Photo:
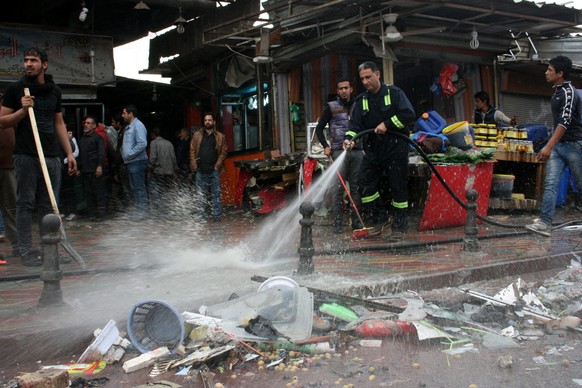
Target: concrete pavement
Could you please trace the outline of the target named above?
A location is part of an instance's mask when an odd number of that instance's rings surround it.
[[[17,259],[8,258],[8,264],[0,268],[0,366],[29,361],[33,358],[67,357],[73,360],[90,342],[93,330],[113,319],[123,331],[131,307],[145,299],[159,299],[171,304],[179,310],[197,311],[200,306],[224,301],[232,293],[243,294],[256,291],[258,284],[250,280],[253,275],[268,277],[279,275],[291,276],[300,284],[319,289],[362,296],[383,294],[409,289],[416,290],[460,285],[467,282],[566,266],[577,255],[582,255],[582,233],[578,230],[558,230],[549,239],[523,230],[479,224],[480,252],[463,252],[464,227],[458,227],[421,232],[411,231],[401,243],[389,243],[386,235],[377,238],[354,241],[347,227],[343,235],[333,235],[331,223],[326,218],[315,217],[313,231],[315,273],[297,276],[299,236],[294,219],[266,235],[263,231],[276,223],[270,217],[258,218],[251,214],[232,211],[226,214],[221,223],[205,222],[185,211],[180,220],[149,219],[138,223],[130,221],[122,212],[102,222],[94,223],[82,219],[65,223],[68,239],[85,261],[88,270],[83,270],[74,262],[63,265],[63,306],[37,307],[44,285],[38,278],[42,268],[23,267]],[[256,248],[276,240],[283,242],[283,251],[270,260],[259,260],[253,253]],[[489,217],[497,222],[520,225],[531,221],[533,214],[498,213]],[[557,212],[556,221],[582,220],[582,213],[564,207]],[[7,255],[11,246],[6,242],[0,245],[0,251]],[[61,256],[67,253],[60,247]]]

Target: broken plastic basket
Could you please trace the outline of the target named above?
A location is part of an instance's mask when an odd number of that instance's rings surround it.
[[[185,327],[183,319],[176,309],[163,301],[155,300],[145,300],[133,306],[129,314],[127,327],[128,329],[128,335],[132,343],[140,352],[145,353],[155,349],[159,347],[166,346],[170,351],[174,351],[183,341],[185,336]]]

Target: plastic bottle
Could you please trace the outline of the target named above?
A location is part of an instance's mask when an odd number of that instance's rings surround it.
[[[395,336],[416,333],[416,327],[410,322],[386,320],[369,320],[371,321],[366,321],[356,327],[356,332],[364,337],[378,337]]]

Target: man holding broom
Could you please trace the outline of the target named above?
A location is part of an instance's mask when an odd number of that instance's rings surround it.
[[[60,186],[61,155],[59,143],[67,156],[68,164],[68,172],[71,176],[76,173],[76,164],[69,142],[61,108],[61,90],[54,82],[51,75],[45,73],[48,67],[48,56],[44,50],[33,47],[24,50],[24,77],[8,87],[4,96],[3,104],[0,110],[0,127],[15,127],[16,141],[13,156],[17,185],[16,224],[19,240],[19,247],[22,264],[26,266],[42,266],[42,253],[37,249],[33,249],[32,238],[32,215],[36,203],[39,219],[52,212],[51,202],[46,183],[43,176],[41,164],[32,129],[37,126],[53,191],[57,193]],[[28,111],[31,106],[34,110],[37,123],[32,124]],[[25,95],[25,88],[30,89],[30,96]]]
[[[337,98],[328,102],[319,120],[315,132],[321,144],[324,148],[325,155],[332,158],[332,160],[339,158],[343,151],[343,143],[345,135],[348,129],[348,124],[353,108],[354,99],[352,97],[353,88],[350,80],[346,75],[337,79]],[[364,154],[361,143],[357,143],[354,147],[352,151],[347,154],[343,163],[338,171],[344,180],[348,180],[350,184],[350,190],[352,198],[356,201],[355,206],[361,206],[360,196],[356,189],[359,170]],[[334,225],[333,233],[339,234],[343,232],[343,213],[341,206],[343,199],[343,189],[338,178],[333,184],[332,191],[332,214]],[[354,211],[352,214],[352,230],[364,228]],[[324,134],[324,127],[329,124],[329,134],[331,145],[326,140]]]

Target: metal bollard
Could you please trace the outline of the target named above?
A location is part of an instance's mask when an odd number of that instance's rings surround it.
[[[299,266],[296,274],[311,274],[314,270],[313,257],[314,251],[312,235],[312,227],[314,223],[312,217],[315,211],[315,207],[311,202],[305,201],[300,206],[299,212],[303,217],[299,222],[301,226],[300,245],[298,249],[299,257]]]
[[[463,250],[470,252],[480,252],[480,245],[477,237],[478,233],[476,212],[477,210],[477,206],[476,202],[479,196],[477,190],[471,189],[466,192],[466,197],[468,201],[467,206],[467,212],[465,228],[465,236],[463,240]]]
[[[61,239],[60,226],[60,220],[55,214],[48,214],[42,218],[42,228],[45,232],[41,238],[44,258],[43,269],[40,275],[41,280],[45,283],[39,301],[39,307],[59,306],[64,304],[60,282],[62,278],[62,272],[60,269],[58,258],[58,245]]]

